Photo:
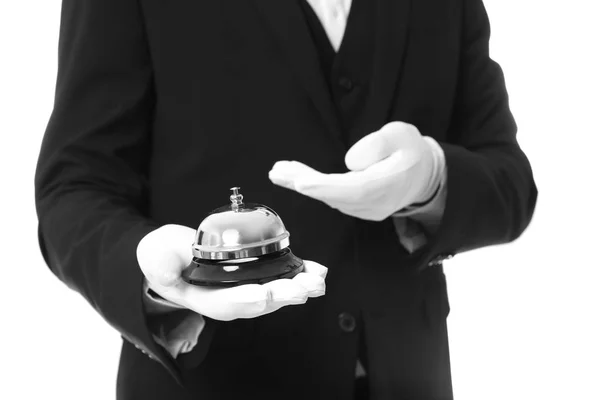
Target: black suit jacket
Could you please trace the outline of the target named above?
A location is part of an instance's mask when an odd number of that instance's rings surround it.
[[[349,144],[343,134],[306,24],[296,0],[63,0],[56,101],[41,148],[35,183],[41,250],[52,271],[69,286],[81,293],[124,338],[118,382],[119,398],[169,399],[302,398],[351,398],[358,339],[344,318],[350,316],[364,324],[372,396],[377,399],[452,398],[445,319],[449,310],[443,272],[438,261],[447,255],[517,239],[530,221],[537,195],[529,163],[519,147],[501,70],[488,56],[489,23],[481,0],[377,0],[377,35],[373,76],[366,86],[365,123],[351,128]],[[290,307],[257,319],[222,323],[209,320],[193,354],[173,360],[152,340],[141,301],[142,276],[134,255],[139,239],[160,225],[174,223],[195,227],[209,210],[228,202],[228,187],[240,185],[247,200],[267,204],[277,210],[291,233],[294,253],[329,266],[328,294],[301,307]],[[391,221],[368,222],[346,216],[318,202],[272,185],[266,175],[276,160],[298,160],[324,172],[343,172],[345,151],[359,138],[394,120],[410,122],[442,144],[448,167],[448,199],[441,227],[424,248],[409,256],[399,244]]]

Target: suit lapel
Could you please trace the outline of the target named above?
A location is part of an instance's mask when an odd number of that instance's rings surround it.
[[[374,66],[371,85],[366,106],[366,119],[370,131],[379,129],[389,121],[390,113],[399,79],[408,42],[409,31],[408,27],[412,0],[369,0],[377,2],[376,33],[376,38],[374,56]]]
[[[296,1],[286,0],[251,0],[254,5],[261,15],[277,41],[282,51],[288,59],[291,68],[309,95],[329,130],[335,137],[341,137],[341,133],[338,119],[321,66],[319,58],[308,27],[300,7]]]

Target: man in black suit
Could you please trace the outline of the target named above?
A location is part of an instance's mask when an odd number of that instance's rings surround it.
[[[338,20],[343,6],[326,18],[310,0],[167,1],[159,0],[63,0],[56,101],[41,149],[36,176],[36,191],[40,244],[46,262],[60,279],[83,295],[124,338],[117,385],[118,399],[352,398],[391,399],[452,399],[446,320],[449,309],[442,261],[458,253],[516,239],[532,219],[537,193],[529,164],[516,140],[516,130],[500,68],[488,57],[489,22],[481,0],[353,0],[341,38]],[[294,253],[312,261],[304,278],[270,286],[257,285],[216,297],[200,288],[186,287],[176,274],[188,260],[193,229],[208,211],[222,204],[229,186],[243,186],[245,198],[274,207],[293,236]],[[252,306],[233,308],[233,303],[247,300]]]

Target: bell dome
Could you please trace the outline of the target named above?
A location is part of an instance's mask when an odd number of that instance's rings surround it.
[[[243,197],[239,192],[239,187],[234,187],[230,196],[231,204],[213,210],[200,224],[196,234],[195,241],[192,247],[193,255],[198,258],[214,260],[220,260],[239,259],[260,256],[279,251],[289,246],[289,233],[286,229],[281,219],[275,211],[265,205],[250,203],[243,203]]]
[[[265,205],[243,202],[243,197],[239,192],[240,187],[233,187],[230,198],[231,204],[213,210],[199,225],[192,248],[193,260],[182,272],[182,277],[185,282],[196,285],[226,287],[252,283],[261,284],[277,279],[292,278],[304,270],[304,262],[291,252],[289,234],[280,218],[275,211]]]

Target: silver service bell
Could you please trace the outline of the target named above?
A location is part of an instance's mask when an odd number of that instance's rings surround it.
[[[193,259],[190,265],[183,270],[182,277],[189,284],[208,286],[234,286],[253,283],[265,283],[276,279],[291,278],[304,270],[304,262],[291,252],[289,234],[280,218],[275,211],[265,205],[243,202],[243,196],[239,192],[240,187],[232,187],[231,204],[213,210],[199,225],[192,248]]]

